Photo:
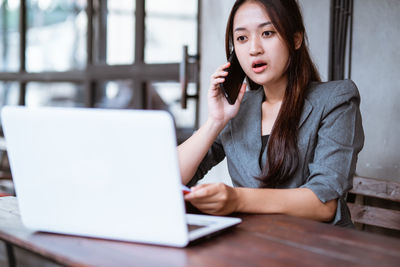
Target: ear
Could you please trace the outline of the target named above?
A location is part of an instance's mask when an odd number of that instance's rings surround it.
[[[294,38],[295,50],[299,49],[301,47],[303,40],[303,33],[299,32],[297,32],[294,34]]]

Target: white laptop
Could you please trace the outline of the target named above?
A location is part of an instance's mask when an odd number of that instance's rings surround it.
[[[25,226],[34,230],[93,237],[182,247],[186,246],[189,242],[232,226],[242,222],[239,218],[186,214],[177,157],[175,130],[172,118],[167,112],[161,111],[108,110],[100,109],[70,108],[32,108],[7,106],[2,109],[2,121],[10,163],[22,220]]]

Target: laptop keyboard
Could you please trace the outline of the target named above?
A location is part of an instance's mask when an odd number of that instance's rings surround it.
[[[186,224],[187,224],[188,230],[189,233],[196,230],[209,227],[211,225],[216,223],[215,219],[206,218],[198,217],[188,217]]]
[[[187,224],[188,230],[190,232],[194,231],[195,230],[207,227],[207,225],[201,225]]]

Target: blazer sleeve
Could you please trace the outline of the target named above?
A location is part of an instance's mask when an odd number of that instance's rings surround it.
[[[347,80],[341,83],[333,89],[331,94],[324,107],[317,136],[317,142],[315,147],[313,160],[308,164],[309,172],[306,183],[300,187],[311,189],[323,203],[333,199],[341,198],[346,192],[352,188],[352,181],[356,166],[358,155],[364,144],[364,135],[362,125],[361,115],[359,110],[360,98],[357,88],[352,81]]]
[[[225,158],[225,154],[223,146],[221,140],[221,135],[219,135],[216,139],[207,153],[201,162],[196,172],[193,177],[187,185],[190,186],[188,187],[193,186],[206,175],[209,170],[213,167],[219,163]]]

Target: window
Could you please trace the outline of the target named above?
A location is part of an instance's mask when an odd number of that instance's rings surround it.
[[[76,107],[162,109],[168,110],[174,116],[177,127],[178,141],[184,140],[198,125],[198,60],[199,4],[199,0],[174,0],[168,1],[148,0],[0,0],[1,23],[0,48],[0,81],[2,85],[0,99],[3,105],[10,102],[4,95],[16,95],[18,104],[22,105],[67,106]],[[181,104],[182,86],[187,83],[187,89],[183,95],[186,102]]]

